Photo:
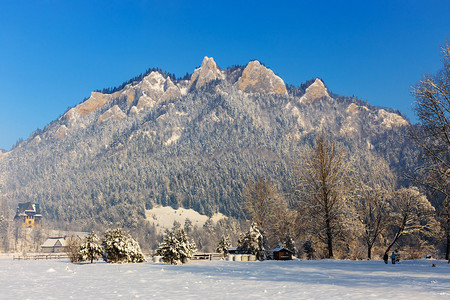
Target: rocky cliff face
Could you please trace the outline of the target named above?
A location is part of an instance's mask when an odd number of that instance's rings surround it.
[[[312,84],[307,88],[305,93],[299,100],[301,103],[310,104],[319,99],[331,99],[325,86],[321,80],[320,79],[316,79],[313,84]]]
[[[205,57],[201,65],[201,67],[195,70],[190,80],[188,88],[190,90],[194,88],[199,88],[203,86],[207,83],[213,80],[224,80],[224,75],[218,67],[215,62],[213,58]]]
[[[283,95],[287,95],[286,87],[283,80],[279,77],[274,74],[273,71],[260,64],[259,62],[255,60],[249,63],[244,70],[242,75],[236,83],[237,88],[242,91],[248,93],[271,93]]]
[[[149,72],[139,81],[132,82],[110,94],[95,92],[85,101],[72,109],[8,153],[0,153],[1,197],[8,197],[12,203],[23,201],[39,201],[48,218],[58,220],[84,222],[134,221],[145,216],[143,210],[157,204],[191,208],[203,214],[212,214],[218,211],[226,215],[242,217],[242,189],[248,181],[262,175],[278,183],[281,189],[289,198],[293,176],[292,164],[317,133],[325,131],[361,156],[378,154],[390,159],[393,166],[399,170],[413,163],[411,146],[401,134],[409,123],[401,116],[383,109],[363,105],[349,98],[332,99],[321,79],[316,79],[299,95],[289,94],[282,79],[256,60],[245,66],[221,70],[212,58],[205,57],[200,67],[196,69],[189,80],[176,80],[158,71]]]

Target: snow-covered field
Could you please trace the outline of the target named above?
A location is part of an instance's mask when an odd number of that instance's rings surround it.
[[[155,263],[127,264],[122,265],[101,263],[91,264],[72,264],[65,260],[55,260],[19,261],[0,257],[0,299],[109,299],[121,298],[168,299],[350,299],[450,299],[450,266],[446,261],[426,260],[404,261],[396,265],[386,265],[381,261],[339,261],[331,260],[309,261],[286,261],[242,262],[216,261],[190,262],[186,265],[176,266]],[[434,262],[437,267],[431,267]]]

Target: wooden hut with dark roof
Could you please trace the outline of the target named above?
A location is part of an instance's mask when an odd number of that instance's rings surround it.
[[[293,255],[294,253],[290,250],[283,247],[279,247],[272,250],[273,258],[275,260],[292,260]]]

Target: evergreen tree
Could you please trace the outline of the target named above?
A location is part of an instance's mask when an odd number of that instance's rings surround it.
[[[256,223],[252,222],[248,232],[239,239],[238,243],[237,252],[244,254],[255,254],[259,260],[263,260],[266,258],[267,240],[262,230],[258,228]]]
[[[288,232],[285,237],[283,243],[282,242],[283,247],[293,252],[294,254],[295,255],[297,251],[295,246],[294,241],[289,232]]]
[[[105,232],[104,237],[102,244],[104,250],[103,257],[104,260],[109,263],[126,263],[131,262],[135,263],[140,262],[144,262],[146,261],[138,243],[127,233],[123,231],[123,229],[119,227],[115,229],[110,229]]]
[[[79,250],[78,253],[78,260],[81,261],[90,261],[90,263],[93,263],[93,260],[98,260],[101,255],[102,257],[103,251],[103,250],[102,246],[98,244],[99,239],[98,238],[96,234],[92,231],[91,231],[89,235],[86,237],[86,241],[81,245]]]
[[[185,219],[184,228],[185,232],[189,234],[193,229],[193,225],[191,220],[188,218]]]
[[[313,246],[312,242],[310,238],[307,238],[307,239],[303,245],[303,250],[307,256],[307,257],[309,260],[313,259],[315,250],[313,247]]]
[[[156,251],[156,255],[162,256],[162,260],[167,263],[174,264],[180,264],[185,263],[192,257],[196,250],[196,246],[194,242],[188,241],[187,237],[183,229],[181,229],[174,231],[169,231],[160,245]]]
[[[222,253],[226,256],[228,252],[230,247],[231,247],[231,243],[230,239],[228,235],[222,235],[221,240],[220,240],[215,252]]]

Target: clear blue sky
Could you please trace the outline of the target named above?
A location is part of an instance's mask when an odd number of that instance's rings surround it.
[[[411,88],[425,73],[434,73],[441,67],[440,46],[450,39],[450,0],[363,1],[163,1],[29,0],[0,0],[0,148],[8,149],[20,138],[26,139],[33,131],[44,126],[89,95],[92,90],[115,86],[143,72],[149,67],[158,67],[181,76],[199,66],[204,56],[213,56],[221,68],[236,64],[244,64],[253,59],[260,60],[282,77],[286,83],[298,85],[314,77],[321,77],[329,89],[336,93],[348,96],[355,95],[375,105],[386,106],[401,110],[413,120]]]

